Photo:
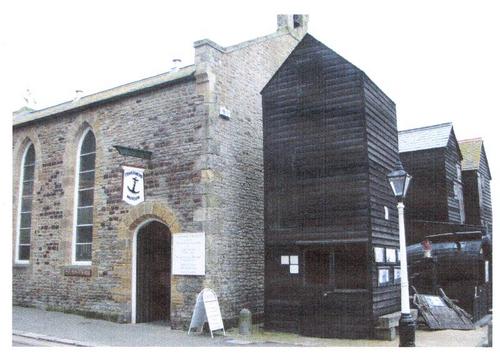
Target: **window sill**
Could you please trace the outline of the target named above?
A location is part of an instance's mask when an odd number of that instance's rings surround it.
[[[13,269],[24,269],[29,267],[30,265],[29,261],[28,263],[14,263],[13,265]]]

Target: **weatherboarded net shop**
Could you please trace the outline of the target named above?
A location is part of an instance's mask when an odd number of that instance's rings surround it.
[[[395,105],[363,72],[310,35],[306,35],[293,51],[263,90],[265,219],[266,270],[265,285],[265,324],[266,328],[297,332],[310,336],[356,338],[373,338],[377,319],[382,315],[398,311],[400,307],[399,281],[398,230],[396,204],[385,175],[393,169],[398,157],[398,147]]]

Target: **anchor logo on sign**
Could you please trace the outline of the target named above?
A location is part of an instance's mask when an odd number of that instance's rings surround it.
[[[134,181],[133,185],[132,190],[128,185],[127,188],[131,193],[136,194],[140,192],[141,191],[135,191],[136,183],[140,180],[136,177],[132,178],[133,183]]]

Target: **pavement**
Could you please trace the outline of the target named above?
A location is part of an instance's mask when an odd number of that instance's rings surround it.
[[[165,323],[120,324],[103,320],[91,319],[76,315],[31,308],[14,306],[12,312],[12,322],[13,346],[64,346],[95,347],[109,346],[132,347],[215,347],[230,346],[259,347],[290,347],[294,346],[319,347],[398,347],[398,339],[391,341],[370,340],[326,339],[306,337],[295,334],[266,331],[262,330],[259,325],[255,326],[250,336],[242,336],[238,334],[238,329],[226,329],[226,337],[220,332],[215,333],[213,339],[206,333],[187,334],[187,331],[173,330]],[[430,331],[418,330],[416,334],[416,346],[421,347],[453,347],[457,346],[473,347],[484,346],[487,338],[487,326],[477,326],[475,330],[450,330]]]

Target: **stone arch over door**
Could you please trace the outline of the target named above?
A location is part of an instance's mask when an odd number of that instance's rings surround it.
[[[125,245],[123,260],[120,265],[115,265],[115,271],[120,277],[120,281],[117,287],[112,290],[112,295],[114,300],[123,304],[127,304],[128,311],[128,321],[134,320],[132,317],[132,302],[133,278],[132,269],[134,246],[134,240],[138,231],[143,225],[153,221],[157,221],[162,223],[168,227],[172,235],[181,231],[181,226],[174,213],[164,202],[156,201],[152,201],[142,203],[131,208],[127,215],[125,215],[118,228],[118,241]],[[177,291],[176,285],[178,280],[175,276],[171,276],[170,313],[175,314],[177,303],[183,303],[182,294]]]

